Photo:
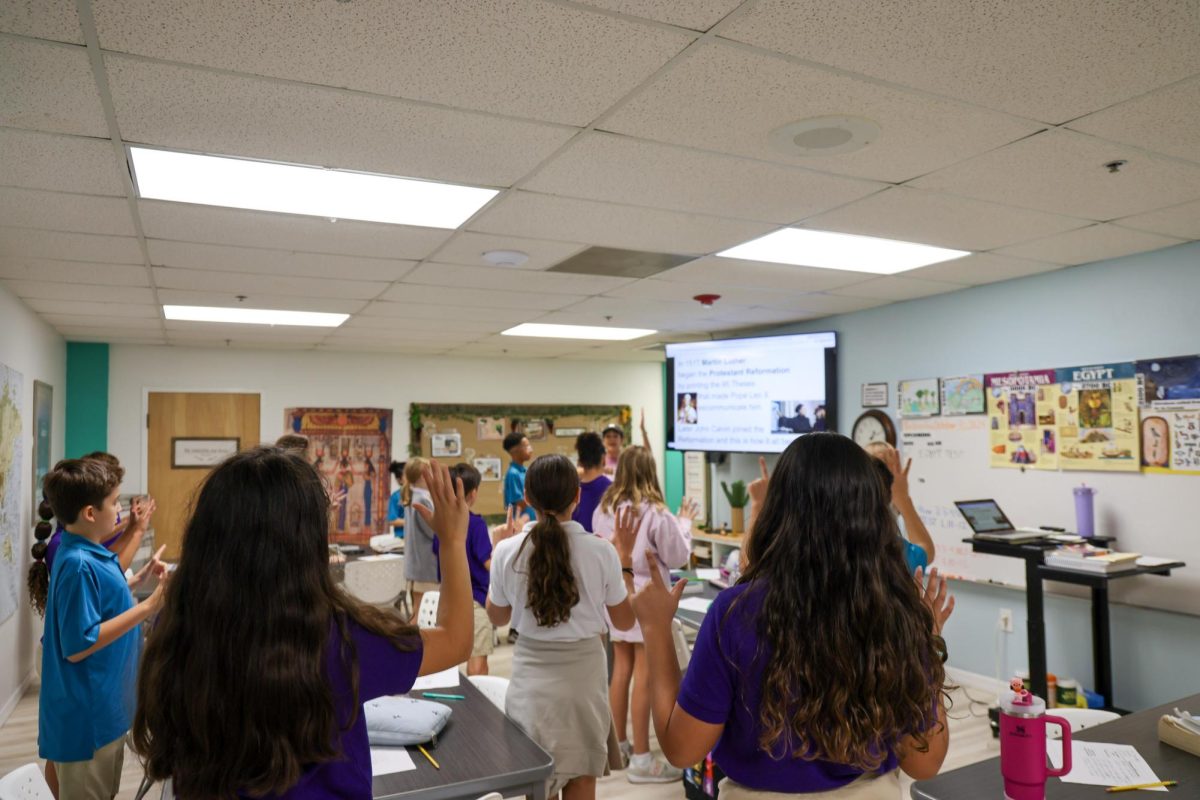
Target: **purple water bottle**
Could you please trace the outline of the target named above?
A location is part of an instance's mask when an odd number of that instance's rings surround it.
[[[1073,489],[1075,503],[1076,525],[1076,531],[1079,536],[1086,538],[1092,538],[1095,533],[1094,506],[1094,497],[1096,489],[1082,485]]]

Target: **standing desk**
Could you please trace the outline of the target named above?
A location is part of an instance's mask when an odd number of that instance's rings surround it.
[[[1104,698],[1108,710],[1120,711],[1114,703],[1112,680],[1108,585],[1112,581],[1140,575],[1169,576],[1172,569],[1185,566],[1184,562],[1173,562],[1154,567],[1141,567],[1110,574],[1089,573],[1044,565],[1045,552],[1058,548],[1058,543],[1038,541],[1018,544],[985,540],[968,537],[962,541],[972,545],[973,552],[1024,559],[1027,602],[1027,636],[1032,693],[1045,699],[1047,694],[1047,662],[1045,632],[1043,580],[1050,580],[1090,587],[1091,593],[1094,687]],[[1113,540],[1096,537],[1093,542],[1107,543]]]
[[[1161,795],[1138,795],[1145,797],[1180,797],[1193,798],[1200,795],[1200,758],[1158,741],[1157,726],[1159,718],[1176,707],[1194,712],[1200,709],[1200,693],[1071,734],[1072,738],[1080,740],[1134,745],[1160,780],[1179,780],[1179,786]],[[999,757],[994,757],[914,784],[910,792],[911,800],[969,800],[1004,797]],[[1139,793],[1107,795],[1100,786],[1065,783],[1056,778],[1049,778],[1046,785],[1046,800],[1079,800],[1109,797],[1130,797]]]

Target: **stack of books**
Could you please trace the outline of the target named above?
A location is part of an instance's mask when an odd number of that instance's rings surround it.
[[[1049,567],[1100,574],[1114,573],[1136,569],[1140,553],[1120,552],[1084,544],[1084,545],[1063,547],[1049,553],[1044,558],[1045,565]]]

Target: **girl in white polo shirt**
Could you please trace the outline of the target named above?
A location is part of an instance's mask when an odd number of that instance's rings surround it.
[[[487,612],[494,625],[510,624],[518,633],[505,712],[532,738],[553,755],[555,764],[549,794],[562,792],[563,800],[593,800],[596,778],[607,773],[607,739],[610,725],[605,654],[601,636],[607,631],[606,609],[614,627],[627,631],[635,622],[628,596],[632,588],[632,553],[636,523],[633,514],[621,515],[613,544],[592,535],[570,518],[579,499],[580,486],[577,469],[568,458],[558,454],[540,456],[528,467],[524,499],[538,512],[538,521],[530,522],[520,534],[498,543],[493,554]]]

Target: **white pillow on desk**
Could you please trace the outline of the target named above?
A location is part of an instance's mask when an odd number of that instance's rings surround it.
[[[364,704],[364,712],[367,726],[369,742],[372,746],[405,746],[429,743],[436,743],[436,739],[449,720],[452,709],[440,703],[406,697],[388,696],[375,699]]]

